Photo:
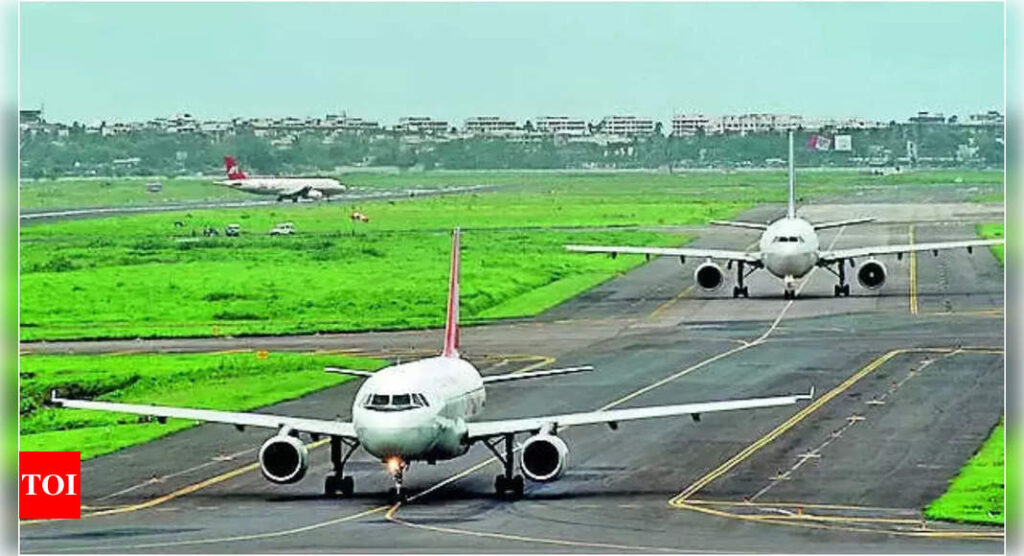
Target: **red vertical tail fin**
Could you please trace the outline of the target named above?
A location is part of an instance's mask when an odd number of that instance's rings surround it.
[[[224,162],[228,179],[246,179],[246,174],[240,170],[236,160],[233,156],[224,156]]]
[[[460,258],[459,252],[460,248],[460,231],[457,227],[452,234],[452,243],[449,284],[444,346],[442,354],[445,357],[458,357],[459,331],[459,280]]]

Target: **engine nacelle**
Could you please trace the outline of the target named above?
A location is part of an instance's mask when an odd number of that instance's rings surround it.
[[[524,475],[532,481],[539,482],[549,482],[560,478],[563,474],[568,462],[569,451],[565,442],[557,436],[543,432],[527,439],[523,445],[520,462],[520,467]]]
[[[861,264],[857,272],[857,278],[860,285],[866,289],[875,290],[883,286],[886,280],[887,275],[885,266],[879,261],[872,259]]]
[[[696,283],[702,290],[711,292],[718,290],[724,286],[725,282],[725,275],[721,268],[716,264],[710,261],[704,263],[697,267],[694,273],[694,279]]]
[[[277,435],[270,438],[261,446],[258,457],[263,476],[269,481],[279,484],[288,484],[297,482],[303,478],[307,470],[309,463],[308,449],[298,438],[288,435]]]
[[[323,198],[324,196],[323,192],[313,189],[306,194],[307,198],[312,199],[318,200]]]

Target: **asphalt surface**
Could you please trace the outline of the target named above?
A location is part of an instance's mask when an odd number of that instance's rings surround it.
[[[819,268],[803,282],[796,301],[783,300],[781,282],[759,271],[748,279],[751,299],[733,300],[728,292],[706,293],[691,288],[694,262],[659,258],[531,320],[465,328],[462,339],[464,353],[488,374],[539,365],[595,364],[595,373],[491,386],[485,419],[794,393],[815,389],[815,401],[797,406],[705,415],[700,423],[674,418],[622,424],[616,432],[598,425],[561,431],[571,450],[569,471],[558,482],[529,485],[522,501],[498,501],[491,492],[498,466],[481,445],[459,460],[411,466],[406,485],[417,495],[402,507],[387,507],[384,494],[390,485],[382,466],[359,451],[348,465],[358,491],[352,499],[323,499],[320,491],[329,467],[326,447],[313,448],[308,478],[292,486],[266,483],[252,462],[268,432],[208,424],[83,463],[84,520],[21,524],[21,549],[26,552],[624,552],[1003,552],[1003,528],[924,521],[920,508],[937,497],[1002,416],[1004,394],[1003,271],[989,251],[885,259],[890,278],[879,293],[853,286],[850,298],[832,298],[833,275]],[[405,359],[438,349],[442,332],[430,331],[261,338],[39,343],[23,345],[23,352],[84,352],[344,349]],[[950,208],[956,218],[929,205],[889,207],[877,223],[824,232],[822,243],[836,247],[973,237],[972,222],[993,219],[989,214],[967,214],[967,205]],[[357,384],[351,383],[265,409],[270,412],[322,418],[347,417]],[[755,232],[722,228],[701,236],[696,245],[742,249],[757,239]],[[849,218],[851,206],[815,206],[814,219]],[[749,220],[770,219],[780,209],[766,206],[743,216]]]

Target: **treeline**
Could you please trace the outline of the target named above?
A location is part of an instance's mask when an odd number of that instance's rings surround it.
[[[223,171],[223,155],[234,154],[247,170],[263,174],[329,173],[339,167],[364,166],[434,169],[520,169],[757,167],[783,165],[787,150],[786,133],[668,137],[657,135],[600,142],[578,142],[550,137],[535,139],[464,138],[441,141],[386,132],[370,135],[344,134],[328,137],[314,132],[290,137],[290,142],[243,133],[220,136],[140,132],[116,136],[76,133],[63,137],[23,134],[21,150],[22,174],[27,179],[71,175],[156,175],[213,174]],[[885,129],[823,132],[825,136],[848,134],[852,136],[852,151],[813,150],[806,147],[809,137],[820,132],[797,132],[797,164],[801,166],[962,166],[1001,167],[1003,163],[1003,129],[946,125],[892,124]]]

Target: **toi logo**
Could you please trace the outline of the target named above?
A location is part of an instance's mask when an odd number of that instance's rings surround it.
[[[77,519],[81,517],[80,452],[19,452],[19,519]]]

